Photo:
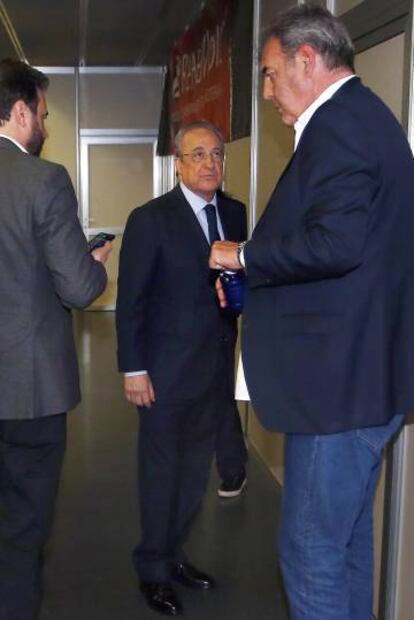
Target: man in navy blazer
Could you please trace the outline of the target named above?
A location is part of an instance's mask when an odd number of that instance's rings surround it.
[[[261,62],[264,98],[271,101],[286,124],[295,128],[295,152],[282,175],[253,234],[244,247],[220,241],[213,246],[210,267],[245,268],[249,281],[243,321],[242,355],[247,385],[257,414],[266,428],[286,433],[284,497],[280,538],[280,559],[293,620],[369,620],[372,613],[372,506],[384,447],[414,403],[414,162],[403,130],[386,106],[353,73],[353,45],[343,25],[325,9],[301,5],[281,14],[270,27],[263,46]],[[219,290],[222,306],[226,302]]]
[[[214,580],[189,564],[182,549],[193,517],[205,493],[218,430],[225,428],[230,436],[240,422],[235,414],[234,395],[234,349],[237,329],[236,318],[220,308],[214,289],[215,276],[207,265],[211,241],[220,237],[240,241],[247,237],[245,206],[217,191],[223,180],[224,143],[220,132],[210,123],[198,122],[181,129],[176,138],[176,167],[180,182],[172,191],[134,210],[128,219],[122,243],[118,284],[117,321],[119,369],[125,374],[124,385],[126,398],[138,406],[140,417],[138,456],[141,523],[141,541],[134,553],[134,561],[148,605],[163,614],[176,615],[182,611],[182,606],[171,585],[172,578],[192,588],[210,589]]]

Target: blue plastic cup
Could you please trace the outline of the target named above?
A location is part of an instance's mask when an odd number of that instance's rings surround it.
[[[246,276],[243,270],[235,271],[226,270],[220,273],[220,279],[227,302],[226,309],[235,314],[240,314],[243,309],[245,288],[246,286]]]

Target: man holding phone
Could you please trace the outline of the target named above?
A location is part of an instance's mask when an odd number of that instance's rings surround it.
[[[106,242],[111,241],[115,238],[115,235],[111,233],[101,232],[100,232],[89,240],[88,244],[88,248],[90,252],[91,252],[96,249],[104,246]]]
[[[21,61],[2,60],[0,66],[0,394],[0,620],[36,620],[41,601],[43,549],[49,534],[66,441],[66,412],[80,401],[78,369],[72,329],[70,308],[84,308],[103,292],[107,280],[104,265],[112,246],[108,243],[90,253],[77,217],[77,202],[69,176],[63,167],[38,158],[46,135],[45,120],[48,115],[45,96],[49,78]]]

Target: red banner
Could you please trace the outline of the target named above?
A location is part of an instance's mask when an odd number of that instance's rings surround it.
[[[204,8],[199,18],[174,45],[170,58],[171,91],[170,96],[170,130],[173,138],[180,127],[194,121],[207,120],[219,127],[227,142],[231,136],[231,49],[232,31],[235,0],[210,0]]]

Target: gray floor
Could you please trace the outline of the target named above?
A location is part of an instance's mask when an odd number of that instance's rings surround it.
[[[46,593],[41,620],[149,620],[162,617],[147,608],[138,592],[137,581],[131,565],[130,554],[137,537],[138,524],[135,485],[135,449],[137,426],[136,412],[123,400],[121,381],[116,369],[113,313],[89,313],[77,315],[77,327],[83,389],[83,403],[69,418],[68,449],[56,512],[53,535],[48,549],[45,580]],[[212,574],[217,579],[217,587],[214,591],[202,593],[177,588],[185,608],[185,617],[194,620],[228,619],[247,620],[287,620],[276,562],[274,539],[280,501],[280,490],[271,475],[255,455],[250,454],[247,492],[238,499],[223,501],[216,496],[217,476],[213,470],[209,491],[187,547],[188,554],[194,564]]]

